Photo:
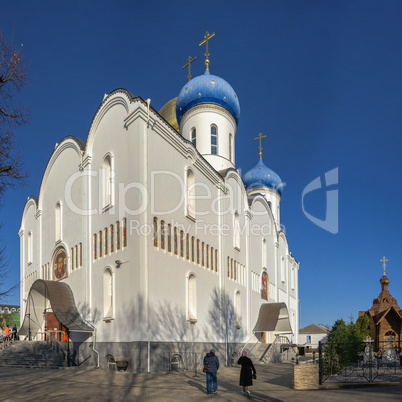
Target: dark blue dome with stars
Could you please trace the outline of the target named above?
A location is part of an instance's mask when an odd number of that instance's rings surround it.
[[[240,116],[240,106],[238,98],[232,87],[223,79],[215,75],[210,74],[209,70],[206,70],[204,74],[193,79],[184,85],[178,97],[176,105],[176,112],[177,120],[180,125],[180,120],[187,110],[199,104],[203,104],[210,103],[222,106],[232,114],[237,124]]]
[[[257,165],[243,175],[243,181],[245,185],[247,191],[257,188],[263,187],[275,190],[280,195],[282,195],[283,188],[283,184],[281,178],[271,169],[264,165],[264,164],[261,158]]]

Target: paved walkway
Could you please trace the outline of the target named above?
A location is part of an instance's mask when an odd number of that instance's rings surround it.
[[[192,372],[168,374],[142,374],[120,373],[94,369],[69,368],[52,370],[46,369],[18,368],[0,367],[0,401],[9,401],[99,401],[189,401],[193,402],[211,400],[218,402],[227,401],[267,401],[271,402],[284,401],[323,401],[327,402],[338,401],[402,401],[402,386],[376,387],[367,387],[352,389],[306,391],[295,391],[291,389],[292,377],[292,364],[285,364],[256,365],[258,378],[251,389],[251,396],[243,396],[238,383],[240,371],[238,367],[222,367],[218,374],[218,395],[207,396],[205,389],[205,375],[201,372],[198,377],[194,377]]]

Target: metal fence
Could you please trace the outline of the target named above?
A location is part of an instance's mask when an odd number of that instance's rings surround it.
[[[400,343],[393,341],[374,341],[367,339],[363,342],[319,343],[319,364],[320,384],[327,383],[348,383],[381,382],[397,382],[402,381],[402,352]]]

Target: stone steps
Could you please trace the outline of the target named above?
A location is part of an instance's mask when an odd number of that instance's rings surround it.
[[[67,366],[66,362],[44,341],[17,341],[6,347],[0,351],[0,366],[25,367],[59,368]]]

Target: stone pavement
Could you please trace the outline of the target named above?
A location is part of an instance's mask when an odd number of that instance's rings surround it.
[[[189,372],[169,374],[137,374],[112,372],[95,369],[70,368],[54,369],[44,369],[4,367],[0,367],[0,401],[7,401],[111,401],[202,401],[213,400],[217,402],[228,401],[266,401],[270,402],[285,401],[323,401],[327,402],[338,401],[346,402],[353,401],[402,401],[402,386],[375,387],[371,386],[349,389],[304,391],[295,391],[291,389],[292,377],[292,365],[288,363],[280,364],[256,365],[258,379],[254,381],[250,396],[243,396],[238,385],[240,371],[238,367],[222,367],[218,373],[218,395],[207,396],[205,389],[205,374],[199,372],[199,377],[193,377],[194,372]]]

